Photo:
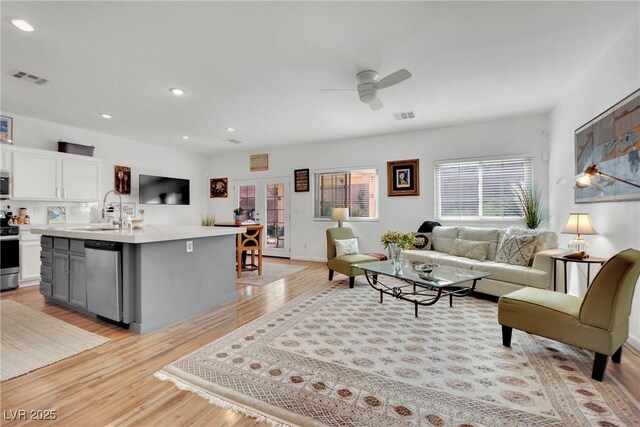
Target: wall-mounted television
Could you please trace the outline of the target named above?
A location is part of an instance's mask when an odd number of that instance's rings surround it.
[[[184,179],[139,174],[139,204],[146,204],[186,205],[190,205],[190,180]]]

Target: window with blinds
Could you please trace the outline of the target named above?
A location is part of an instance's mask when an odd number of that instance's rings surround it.
[[[531,187],[533,180],[533,160],[529,156],[524,158],[453,161],[443,162],[435,165],[435,206],[437,219],[450,220],[516,218],[521,216],[518,210],[516,192]]]
[[[378,218],[378,175],[376,169],[361,169],[357,170],[343,170],[327,172],[314,172],[314,219],[331,218],[332,208],[349,208],[349,215],[351,219],[370,220]]]

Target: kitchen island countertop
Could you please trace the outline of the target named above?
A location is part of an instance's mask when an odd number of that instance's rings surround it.
[[[49,236],[75,239],[108,241],[134,244],[151,243],[156,242],[233,235],[245,232],[247,228],[241,227],[234,228],[218,227],[209,227],[193,225],[146,225],[142,228],[133,230],[113,228],[106,230],[98,230],[102,228],[110,228],[107,223],[68,226],[48,225],[31,225],[31,233]]]

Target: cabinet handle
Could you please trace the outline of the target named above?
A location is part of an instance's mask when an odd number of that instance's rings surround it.
[[[56,198],[60,198],[60,190],[57,186],[56,189]]]
[[[67,196],[66,188],[63,187],[63,198],[66,198]]]

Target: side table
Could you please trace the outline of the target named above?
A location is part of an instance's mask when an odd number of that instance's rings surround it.
[[[596,264],[603,265],[607,260],[607,259],[595,257],[589,257],[582,259],[577,259],[567,258],[564,256],[557,256],[550,256],[553,261],[553,279],[554,291],[556,291],[556,269],[557,261],[562,261],[564,265],[564,293],[567,294],[567,263],[571,262],[576,263],[587,264],[587,288],[590,284],[590,264]]]

